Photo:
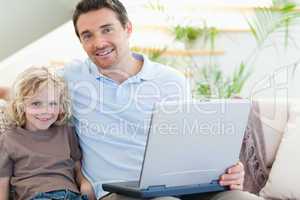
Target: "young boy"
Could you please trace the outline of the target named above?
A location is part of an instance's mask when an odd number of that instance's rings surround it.
[[[49,72],[47,68],[30,68],[22,73],[14,84],[13,95],[9,104],[7,113],[14,125],[0,136],[0,200],[8,200],[11,187],[15,192],[15,200],[44,200],[57,199],[80,200],[90,199],[95,199],[93,190],[90,184],[81,173],[81,154],[76,136],[72,128],[67,126],[66,124],[70,115],[70,105],[66,86],[62,80]]]

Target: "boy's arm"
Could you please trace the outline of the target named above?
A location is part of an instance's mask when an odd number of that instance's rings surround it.
[[[91,184],[90,183],[84,176],[81,171],[81,163],[80,161],[76,161],[75,166],[75,175],[77,184],[79,185],[81,194],[87,195],[89,200],[96,200],[95,194]],[[0,200],[2,200],[1,198]]]
[[[0,200],[9,200],[9,196],[10,182],[10,177],[0,177]]]

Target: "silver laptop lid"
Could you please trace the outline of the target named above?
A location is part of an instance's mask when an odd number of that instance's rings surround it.
[[[239,154],[245,129],[247,124],[250,107],[250,102],[247,100],[214,100],[207,102],[194,101],[188,102],[167,102],[156,104],[152,118],[144,159],[143,166],[139,183],[140,188],[147,188],[150,186],[157,186],[164,185],[167,187],[209,183],[213,181],[218,180],[220,175],[224,173],[228,167],[237,163],[239,159]]]

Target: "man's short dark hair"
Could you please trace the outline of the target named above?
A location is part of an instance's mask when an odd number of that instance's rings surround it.
[[[100,9],[105,8],[112,10],[116,15],[118,19],[123,27],[124,28],[129,21],[128,17],[127,12],[123,4],[118,0],[81,0],[77,5],[74,12],[73,17],[73,23],[75,30],[77,36],[80,37],[79,34],[77,27],[77,22],[80,16],[81,15],[87,13],[91,11],[95,11]]]

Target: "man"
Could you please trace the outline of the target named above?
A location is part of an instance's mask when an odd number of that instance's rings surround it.
[[[179,100],[189,99],[191,95],[188,84],[184,77],[174,70],[160,64],[151,62],[144,56],[132,53],[129,47],[129,41],[132,31],[132,25],[128,18],[126,10],[119,0],[82,0],[77,4],[73,17],[75,31],[81,43],[89,58],[83,62],[75,61],[66,66],[60,73],[68,81],[73,107],[73,122],[77,131],[83,154],[82,167],[84,174],[92,184],[97,199],[101,198],[107,200],[132,199],[124,196],[113,194],[106,195],[102,188],[102,183],[126,180],[134,180],[138,179],[142,164],[143,154],[145,149],[147,130],[153,104],[158,101]],[[242,191],[243,187],[244,170],[242,164],[238,163],[234,166],[229,166],[227,173],[220,177],[220,185],[229,186],[232,191],[217,194],[189,196],[181,197],[185,199],[193,198],[200,199],[258,199],[258,197]],[[164,197],[170,199],[173,197]]]

